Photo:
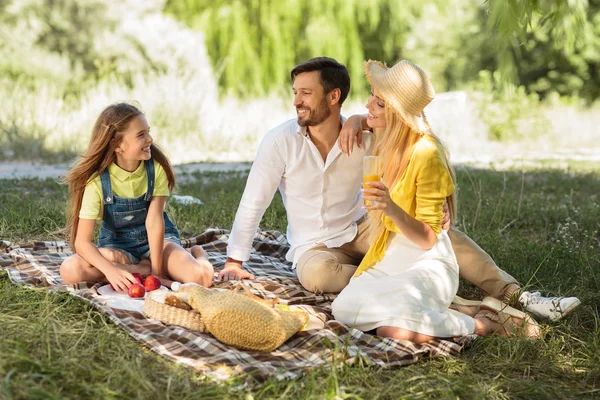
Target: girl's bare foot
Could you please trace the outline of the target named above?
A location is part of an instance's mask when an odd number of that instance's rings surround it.
[[[206,252],[202,247],[198,245],[194,245],[189,250],[192,256],[196,259],[204,258],[208,258],[208,256]]]

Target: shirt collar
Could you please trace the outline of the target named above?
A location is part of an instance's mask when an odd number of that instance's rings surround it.
[[[145,173],[145,169],[144,162],[140,162],[140,164],[134,172],[130,172],[120,168],[117,164],[113,162],[109,167],[109,174],[118,180],[124,182],[128,180],[142,177]]]

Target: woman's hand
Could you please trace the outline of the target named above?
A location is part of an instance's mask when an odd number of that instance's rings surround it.
[[[363,130],[362,122],[363,116],[359,115],[354,115],[349,117],[343,125],[338,138],[338,145],[344,154],[348,156],[351,155],[355,142],[360,149],[362,142],[362,128]]]
[[[450,219],[449,208],[447,201],[446,201],[443,206],[442,228],[442,230],[447,231],[450,229],[451,221]]]
[[[381,210],[386,216],[390,214],[394,203],[390,196],[389,190],[385,184],[379,181],[372,181],[368,182],[363,182],[363,197],[365,201],[365,208],[368,210]]]

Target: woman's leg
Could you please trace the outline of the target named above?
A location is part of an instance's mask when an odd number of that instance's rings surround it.
[[[80,255],[76,253],[64,260],[60,267],[60,274],[64,282],[68,284],[74,284],[85,281],[92,282],[96,282],[105,281],[105,277],[103,273],[85,260]],[[103,257],[116,264],[117,267],[132,273],[137,272],[145,276],[151,272],[151,268],[149,260],[143,260],[138,264],[131,264],[128,255],[116,249],[100,248],[99,250]]]
[[[536,339],[540,337],[540,333],[539,326],[535,323],[528,323],[527,319],[520,318],[510,314],[502,312],[495,312],[490,310],[482,309],[475,317],[476,328],[474,333],[480,336],[488,336],[492,335],[508,337],[519,337]]]
[[[509,336],[509,334],[503,325],[496,321],[497,315],[489,311],[482,311],[476,315],[474,319],[475,325],[475,329],[473,333],[479,336],[488,336],[492,335]],[[415,332],[405,329],[392,326],[382,326],[376,329],[376,332],[378,336],[388,337],[393,339],[410,341],[416,344],[421,344],[435,339],[436,337]]]
[[[489,311],[481,311],[474,317],[475,323],[475,329],[474,333],[479,336],[490,336],[494,334],[502,336],[507,336],[503,328],[502,324],[496,321],[497,319],[497,315]]]
[[[405,329],[392,326],[382,326],[377,328],[376,333],[379,336],[387,337],[399,340],[405,340],[410,341],[416,344],[421,344],[435,339],[435,337],[415,332]]]
[[[475,329],[473,333],[479,336],[498,336],[511,337],[518,336],[520,337],[539,338],[539,331],[534,332],[526,326],[521,319],[502,313],[497,313],[487,310],[482,310],[474,317]],[[411,341],[416,344],[421,344],[429,341],[436,338],[435,337],[392,326],[381,326],[376,330],[377,335],[394,339]]]
[[[163,260],[168,276],[172,279],[184,283],[188,283],[193,282],[205,287],[211,287],[214,275],[214,269],[212,265],[209,261],[203,249],[199,246],[193,246],[188,252],[176,243],[167,241],[164,245]]]

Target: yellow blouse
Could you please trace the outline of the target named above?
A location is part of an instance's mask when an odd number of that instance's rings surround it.
[[[408,166],[397,183],[390,190],[390,195],[393,201],[412,217],[429,225],[437,235],[441,230],[441,223],[443,216],[443,206],[448,196],[453,193],[455,187],[445,160],[444,149],[431,136],[426,135],[416,144]],[[369,269],[382,260],[389,243],[390,232],[402,233],[390,218],[384,215],[382,219],[385,228],[383,232],[372,245],[354,274],[355,277]]]

